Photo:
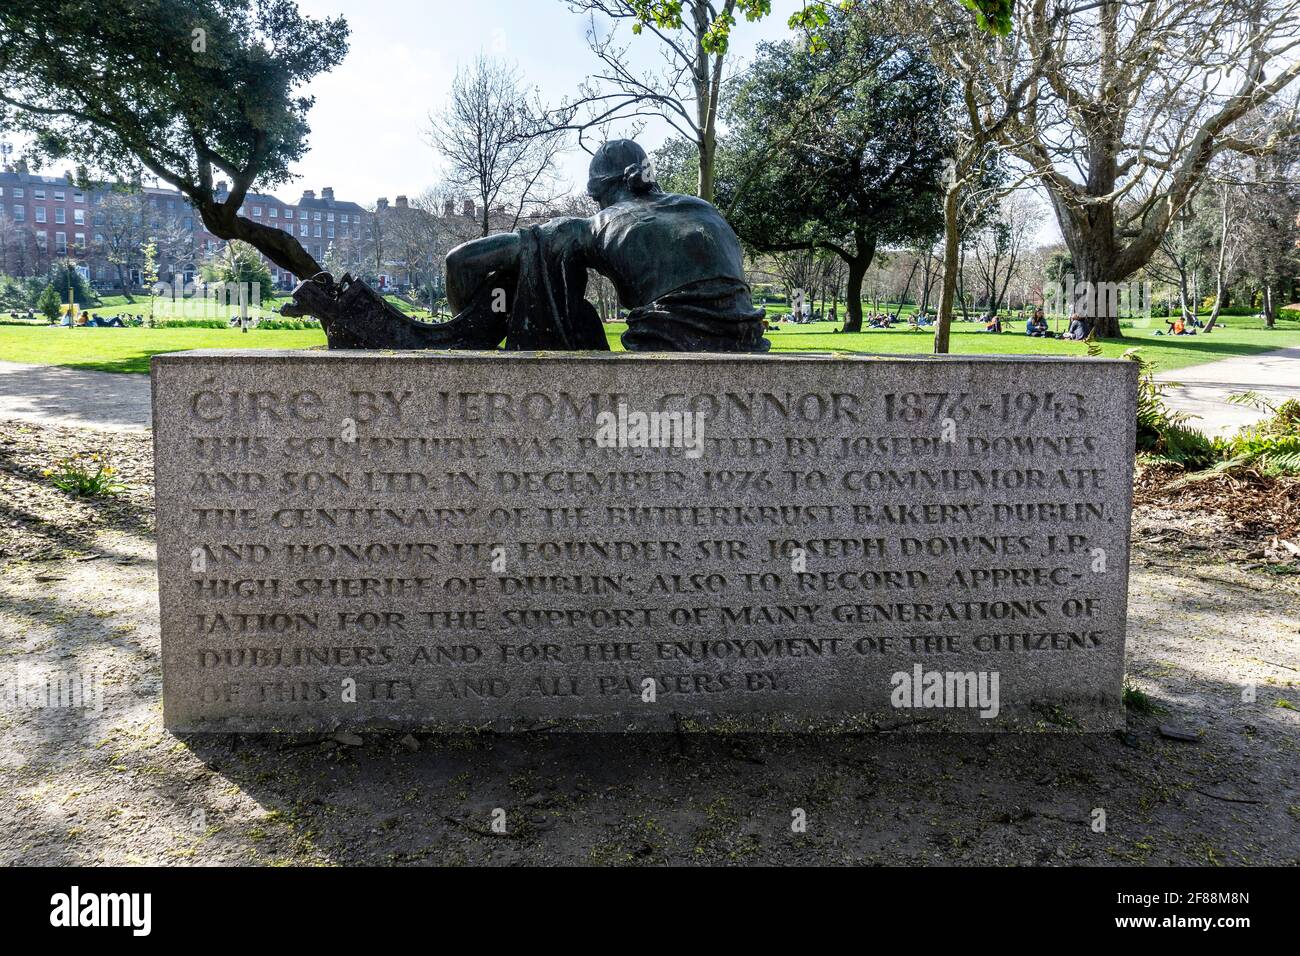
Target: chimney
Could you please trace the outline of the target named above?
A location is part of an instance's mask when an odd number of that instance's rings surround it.
[[[469,218],[475,218],[475,203],[471,200],[466,200],[463,204],[463,215]]]
[[[218,195],[223,195],[228,193],[228,183],[224,180],[216,181],[215,188],[215,193]]]
[[[334,191],[333,187],[326,187],[322,189],[321,194],[323,199],[329,202],[334,202]]]
[[[409,208],[408,203],[408,197],[404,195],[400,195],[395,198],[395,207],[401,209],[405,209]]]
[[[317,197],[313,190],[304,190],[302,196],[302,200],[313,200]]]
[[[379,198],[376,203],[377,211],[382,211],[388,208],[389,203],[387,198]]]
[[[444,216],[450,218],[455,216],[455,201],[450,199],[449,199],[444,202]]]

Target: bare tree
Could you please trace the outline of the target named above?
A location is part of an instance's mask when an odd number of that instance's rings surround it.
[[[132,302],[129,278],[132,268],[140,263],[141,249],[147,237],[144,205],[140,193],[111,192],[94,208],[94,252],[114,268],[119,286],[126,293],[128,301]]]
[[[1077,306],[1104,336],[1120,335],[1116,297],[1104,291],[1146,265],[1180,212],[1204,181],[1215,158],[1227,151],[1256,156],[1269,153],[1300,130],[1294,109],[1279,113],[1273,123],[1258,123],[1259,111],[1300,76],[1300,0],[1027,0],[1016,4],[1013,34],[996,45],[992,60],[975,64],[993,96],[1032,78],[1035,94],[998,129],[998,142],[1030,168],[1046,189],[1086,295]]]
[[[430,116],[430,143],[449,163],[449,181],[472,194],[481,213],[481,236],[490,234],[492,214],[503,210],[512,217],[512,228],[534,207],[553,200],[556,158],[563,145],[562,133],[541,121],[541,110],[530,107],[530,91],[524,87],[518,69],[480,55],[473,65],[458,72],[446,110]]]
[[[605,136],[611,126],[624,121],[642,125],[647,118],[660,117],[695,146],[699,156],[698,196],[712,202],[715,190],[718,119],[728,53],[727,41],[715,32],[715,25],[733,21],[737,0],[682,0],[678,27],[646,15],[642,0],[562,0],[572,11],[589,17],[587,41],[601,65],[575,99],[565,103],[551,115],[555,128],[578,131],[580,145],[585,146],[585,133],[595,129]],[[657,70],[638,72],[629,63],[630,43],[621,40],[618,27],[627,22],[635,34],[653,36],[658,42],[662,63]]]
[[[889,6],[890,15],[901,31],[916,33],[926,40],[936,69],[959,88],[958,105],[953,117],[954,143],[945,174],[943,266],[935,328],[935,353],[949,352],[952,317],[959,295],[963,313],[966,307],[964,291],[964,236],[967,225],[979,221],[981,212],[1020,184],[1018,180],[989,177],[1007,129],[1021,114],[1034,108],[1039,78],[1049,59],[1045,51],[1018,63],[1017,71],[994,73],[990,66],[1007,58],[1003,50],[1017,40],[982,31],[971,22],[967,8],[958,0],[931,0],[925,4],[896,3]],[[1037,8],[1047,0],[1029,0]]]
[[[1006,298],[1021,259],[1025,253],[1041,220],[1040,211],[1025,191],[1017,191],[1001,197],[995,218],[974,235],[969,245],[974,272],[984,289],[983,298],[989,310],[995,312],[1000,310]]]

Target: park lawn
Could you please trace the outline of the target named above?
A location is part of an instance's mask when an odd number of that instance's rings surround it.
[[[1217,329],[1209,335],[1185,336],[1153,336],[1149,330],[1128,330],[1123,338],[1102,340],[1100,344],[1103,357],[1116,358],[1135,348],[1160,371],[1170,371],[1236,356],[1262,354],[1276,349],[1300,345],[1300,329],[1250,329],[1229,327]],[[819,329],[818,325],[783,327],[767,336],[777,351],[836,351],[892,354],[926,354],[933,350],[933,336],[930,330],[913,331],[905,329],[867,331],[850,335],[834,333],[834,323]],[[1031,338],[1018,331],[1008,331],[998,335],[984,333],[973,326],[955,325],[952,331],[951,348],[952,354],[969,354],[1087,356],[1088,349],[1084,343],[1065,340]]]
[[[187,328],[171,329],[107,329],[0,326],[0,361],[67,366],[123,373],[147,373],[152,354],[199,349],[298,349],[324,346],[325,338],[321,331],[278,331]],[[1124,338],[1102,341],[1102,354],[1115,358],[1135,347],[1161,371],[1170,371],[1234,356],[1260,354],[1283,347],[1300,346],[1300,321],[1280,320],[1275,330],[1264,330],[1252,319],[1230,318],[1230,325],[1218,328],[1212,334],[1183,337],[1153,336],[1150,329],[1129,329]],[[898,328],[841,335],[835,322],[777,326],[768,335],[775,352],[841,352],[875,354],[928,354],[933,349],[933,331]],[[1032,339],[1015,330],[996,335],[981,332],[975,323],[955,323],[952,333],[953,354],[1038,354],[1083,357],[1088,351],[1082,343],[1051,339]],[[624,325],[612,324],[605,327],[612,349],[619,351]]]
[[[95,306],[82,310],[99,318],[108,319],[119,316],[140,316],[149,317],[151,313],[151,298],[146,296],[136,296],[134,303],[128,303],[123,295],[103,297],[101,306]],[[171,319],[206,319],[226,321],[239,312],[238,307],[228,307],[220,311],[209,314],[196,311],[200,306],[192,300],[189,304],[192,311],[174,311],[170,300],[159,298],[154,303],[153,316],[160,321]],[[270,299],[264,300],[261,307],[249,307],[250,316],[257,319],[279,319],[279,308],[293,300],[288,294],[278,294]],[[388,295],[384,299],[406,314],[421,317],[428,316],[427,311],[417,309],[396,296]],[[0,318],[7,318],[9,313],[4,312]]]
[[[199,349],[300,349],[324,346],[326,337],[322,331],[271,331],[227,329],[183,328],[178,329],[25,327],[0,327],[0,360],[32,364],[56,365],[119,373],[148,373],[150,357],[156,354]]]
[[[1151,329],[1127,330],[1124,338],[1101,341],[1103,357],[1116,358],[1137,347],[1141,355],[1156,365],[1158,371],[1171,371],[1235,356],[1261,354],[1280,348],[1300,346],[1300,323],[1279,321],[1276,330],[1238,326],[1218,327],[1212,334],[1180,337],[1151,335]],[[913,355],[933,352],[933,330],[911,330],[905,327],[848,334],[838,333],[839,324],[826,322],[806,325],[778,325],[767,334],[775,352],[835,352]],[[974,323],[955,323],[950,342],[952,354],[1024,355],[1029,354],[1086,357],[1089,350],[1084,343],[1064,340],[1031,338],[1015,330],[996,335],[978,331],[983,327]],[[622,350],[617,338],[626,326],[606,326],[612,349]]]

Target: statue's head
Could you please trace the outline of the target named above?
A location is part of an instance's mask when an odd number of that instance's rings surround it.
[[[617,202],[637,196],[661,193],[656,178],[652,163],[644,150],[635,141],[623,139],[610,141],[601,146],[593,156],[589,172],[588,193],[602,208],[607,208]]]

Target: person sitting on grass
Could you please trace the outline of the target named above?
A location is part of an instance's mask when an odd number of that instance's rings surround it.
[[[1088,335],[1087,324],[1083,317],[1076,313],[1071,316],[1068,328],[1063,338],[1073,340],[1082,341],[1086,339]]]
[[[1026,323],[1026,334],[1031,337],[1048,337],[1050,333],[1049,325],[1041,308],[1035,311],[1033,315]]]
[[[996,333],[1000,334],[1003,330],[1001,318],[999,314],[992,314],[986,322],[982,331],[988,333]]]

